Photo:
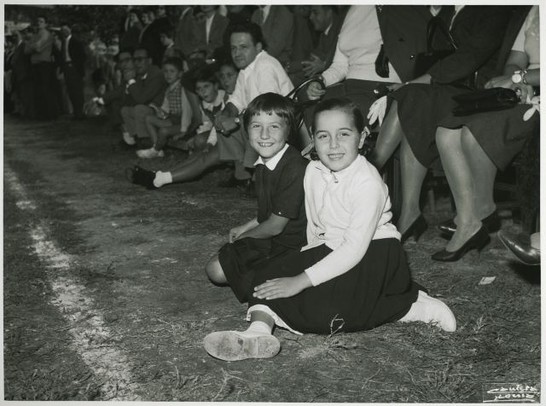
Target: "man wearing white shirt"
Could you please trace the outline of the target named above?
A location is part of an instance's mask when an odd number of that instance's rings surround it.
[[[286,72],[279,61],[268,54],[264,47],[260,28],[255,23],[236,25],[231,31],[230,40],[232,58],[236,66],[240,70],[234,92],[230,97],[223,112],[217,119],[215,125],[219,133],[225,135],[218,137],[219,152],[221,160],[242,162],[246,168],[251,168],[258,157],[257,153],[249,146],[248,138],[242,131],[238,131],[240,122],[239,115],[253,99],[261,94],[269,92],[286,95],[294,88]]]
[[[242,129],[242,124],[239,117],[254,98],[264,93],[271,92],[283,95],[288,94],[293,88],[291,81],[279,61],[268,54],[264,49],[260,27],[253,23],[235,25],[231,30],[230,41],[232,58],[236,67],[240,69],[234,91],[228,100],[223,111],[215,120],[213,132],[217,131],[217,148],[213,148],[203,154],[190,165],[181,166],[168,172],[160,171],[156,173],[137,167],[133,168],[130,178],[132,182],[146,187],[151,190],[159,188],[167,184],[184,182],[192,180],[199,176],[206,170],[226,161],[231,161],[241,163],[247,168],[254,168],[254,164],[258,158],[257,152],[250,147],[248,136]]]

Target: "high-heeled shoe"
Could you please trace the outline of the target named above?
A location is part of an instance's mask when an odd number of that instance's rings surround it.
[[[501,220],[499,216],[497,211],[495,210],[492,214],[481,220],[483,225],[486,226],[489,233],[495,232],[501,229]],[[457,227],[453,219],[452,219],[438,225],[438,228],[445,236],[450,237],[455,233]]]
[[[537,266],[541,264],[541,256],[540,249],[533,248],[528,240],[524,241],[520,235],[516,236],[515,235],[511,235],[502,230],[500,230],[497,235],[501,241],[518,259],[521,263],[528,265]]]
[[[401,236],[401,243],[405,242],[410,236],[413,236],[414,240],[417,242],[421,235],[425,232],[428,227],[428,224],[421,213],[414,222],[410,226]]]
[[[432,255],[432,259],[437,261],[446,262],[452,262],[457,261],[465,255],[469,251],[473,249],[480,251],[490,242],[490,237],[488,231],[486,227],[482,225],[482,227],[471,237],[456,251],[448,251],[444,249]]]

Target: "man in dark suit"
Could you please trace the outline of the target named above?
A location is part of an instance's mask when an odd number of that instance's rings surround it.
[[[210,58],[214,55],[214,51],[227,43],[225,36],[225,32],[229,22],[227,18],[218,13],[218,6],[208,5],[203,5],[199,7],[203,13],[203,17],[199,20],[194,20],[192,44],[193,48],[191,52],[202,50],[206,50],[206,57]]]
[[[131,145],[136,145],[136,137],[143,138],[148,136],[145,126],[145,116],[154,114],[154,110],[149,106],[150,102],[161,106],[164,92],[167,86],[162,70],[157,66],[152,64],[152,60],[145,48],[138,48],[133,52],[134,77],[127,76],[127,82],[125,91],[130,101],[125,100],[125,105],[121,110],[121,115],[123,119],[124,129],[122,136],[126,144]]]
[[[331,64],[335,53],[338,35],[342,25],[346,10],[339,10],[338,6],[330,5],[312,5],[310,9],[309,19],[313,27],[319,34],[317,45],[306,57],[307,59],[300,61],[298,66],[291,66],[291,72],[290,76],[294,84],[303,82],[305,79],[321,73]]]
[[[294,31],[294,17],[287,7],[282,5],[268,5],[262,6],[255,10],[251,18],[251,22],[258,24],[261,28],[266,45],[266,49],[269,54],[281,62],[285,66],[289,63],[292,52],[292,46]]]
[[[84,118],[83,110],[84,98],[83,92],[84,88],[85,64],[86,57],[84,45],[81,41],[72,34],[72,30],[68,23],[61,23],[61,31],[63,40],[61,47],[61,66],[68,92],[69,97],[73,107],[73,115],[75,119],[80,119]]]

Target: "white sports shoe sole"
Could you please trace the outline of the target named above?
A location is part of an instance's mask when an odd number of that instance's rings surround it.
[[[213,357],[226,361],[237,361],[252,358],[269,358],[273,357],[279,353],[281,347],[278,339],[272,335],[251,336],[247,336],[235,331],[224,331],[222,332],[215,332],[206,336],[204,340],[204,346],[206,351]]]

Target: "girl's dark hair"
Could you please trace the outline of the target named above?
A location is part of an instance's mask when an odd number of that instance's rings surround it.
[[[289,129],[288,140],[296,134],[296,113],[294,104],[292,100],[278,94],[269,92],[258,96],[250,102],[243,115],[243,120],[245,128],[247,128],[252,117],[257,114],[263,112],[269,114],[274,113],[285,120]]]
[[[183,70],[183,62],[181,58],[175,57],[168,57],[162,62],[162,66],[168,64],[174,66],[178,71],[182,72]]]
[[[364,117],[357,104],[346,98],[333,98],[331,99],[327,99],[319,102],[315,108],[313,118],[313,133],[316,128],[316,118],[321,112],[333,110],[340,110],[345,112],[353,118],[354,124],[356,129],[360,133],[364,130],[365,126],[365,122]]]

